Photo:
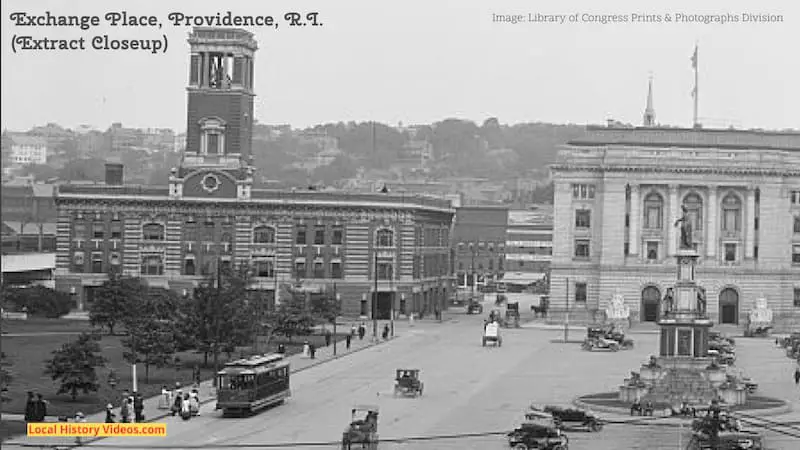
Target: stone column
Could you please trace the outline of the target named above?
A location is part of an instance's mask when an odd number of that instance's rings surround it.
[[[210,56],[208,52],[200,53],[201,57],[201,82],[200,87],[204,88],[209,87],[209,84]]]
[[[716,256],[716,251],[718,246],[717,231],[719,229],[718,220],[719,205],[717,198],[717,185],[712,185],[709,189],[707,212],[708,220],[706,226],[707,230],[706,247],[706,253],[708,257],[713,258]]]
[[[639,255],[640,230],[641,206],[640,185],[636,184],[637,185],[631,185],[631,196],[630,201],[629,252],[630,255]]]
[[[665,224],[668,228],[667,232],[668,238],[668,253],[671,257],[677,253],[677,238],[678,240],[677,230],[674,224],[679,215],[678,194],[678,186],[673,184],[669,185],[669,201],[668,214],[666,218]]]
[[[753,259],[753,251],[755,231],[754,225],[755,211],[755,195],[753,186],[748,186],[746,192],[746,206],[743,214],[745,238],[744,241],[745,248],[744,257],[748,259]]]

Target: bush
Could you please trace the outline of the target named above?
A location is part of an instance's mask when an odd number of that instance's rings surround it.
[[[16,311],[26,311],[29,315],[37,317],[58,318],[69,313],[71,309],[75,306],[73,300],[69,294],[57,291],[41,286],[31,286],[33,287],[15,288],[4,289],[4,303],[11,306]]]

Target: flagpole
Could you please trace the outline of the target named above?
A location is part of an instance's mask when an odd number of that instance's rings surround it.
[[[698,114],[699,106],[699,77],[698,46],[696,42],[694,57],[693,60],[693,65],[695,77],[694,84],[694,105],[693,124],[695,128],[699,128]]]

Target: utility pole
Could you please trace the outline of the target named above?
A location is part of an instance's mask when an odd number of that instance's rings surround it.
[[[374,251],[374,287],[372,299],[372,309],[371,307],[373,322],[373,337],[376,342],[378,339],[378,335],[377,328],[378,330],[377,317],[377,309],[378,287],[378,257],[377,248]]]
[[[339,306],[339,295],[337,292],[337,287],[334,281],[333,288],[334,312],[332,320],[333,320],[333,356],[337,355],[337,321]]]
[[[564,343],[568,343],[569,321],[569,286],[570,282],[568,277],[566,280],[566,310],[564,330]]]
[[[471,271],[472,275],[471,290],[471,301],[475,301],[475,294],[476,278],[475,265],[476,249],[474,243],[470,243],[471,257]]]
[[[221,293],[222,289],[221,276],[221,258],[218,254],[216,264],[216,278],[215,282],[216,286],[215,293],[215,299],[214,312],[215,322],[214,343],[213,341],[214,349],[214,371],[213,386],[217,388],[217,377],[216,375],[219,371],[219,346],[221,325],[220,322]]]

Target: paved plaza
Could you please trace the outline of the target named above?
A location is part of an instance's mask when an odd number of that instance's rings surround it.
[[[503,347],[481,347],[482,316],[455,315],[453,320],[442,323],[419,322],[412,328],[398,324],[398,339],[302,371],[292,376],[293,395],[287,403],[248,418],[222,418],[212,402],[204,406],[200,416],[187,422],[171,417],[162,420],[168,424],[168,438],[120,438],[101,440],[102,445],[119,445],[128,447],[213,445],[219,449],[240,445],[292,443],[337,442],[349,420],[350,408],[355,404],[376,404],[380,406],[379,433],[382,439],[499,432],[490,436],[426,441],[381,442],[380,449],[494,449],[509,448],[501,431],[510,431],[521,421],[523,412],[531,403],[569,405],[575,397],[588,393],[614,391],[628,375],[657,350],[657,334],[632,334],[637,343],[634,351],[584,353],[578,344],[553,343],[564,334],[555,330],[525,329],[505,330]],[[676,449],[681,441],[685,447],[688,431],[669,425],[653,426],[610,424],[599,433],[569,432],[570,448],[575,450]],[[739,339],[737,343],[740,365],[761,384],[761,393],[791,400],[795,411],[800,410],[800,391],[791,379],[793,364],[774,345],[774,340]],[[422,398],[394,398],[392,394],[394,371],[399,368],[419,368],[426,387]],[[767,432],[769,448],[778,450],[799,448],[800,440]],[[797,412],[768,418],[777,421],[797,421],[800,417]],[[615,417],[600,413],[600,417],[630,421],[631,417]],[[297,446],[292,448],[338,448],[332,446]]]

